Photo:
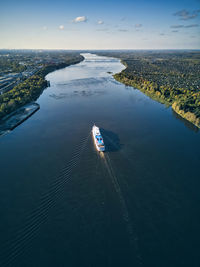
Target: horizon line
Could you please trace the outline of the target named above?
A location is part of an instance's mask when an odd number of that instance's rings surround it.
[[[89,48],[85,49],[80,49],[62,48],[0,48],[0,50],[58,50],[75,51],[92,51],[103,50],[101,51],[108,50],[145,50],[143,51],[148,50],[200,50],[200,48],[111,48],[105,49],[107,48],[100,49],[96,48],[90,49]]]

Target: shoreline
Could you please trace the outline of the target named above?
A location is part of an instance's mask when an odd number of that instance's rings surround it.
[[[0,96],[0,103],[2,103],[0,106],[0,124],[4,117],[10,114],[15,111],[19,108],[32,102],[37,100],[38,98],[42,93],[44,89],[48,87],[48,82],[45,78],[48,73],[67,67],[71,65],[77,64],[84,60],[84,58],[81,54],[78,59],[71,60],[71,62],[64,62],[59,64],[49,65],[44,66],[43,68],[38,71],[33,75],[21,83],[20,83],[11,90],[1,95]]]
[[[164,104],[168,107],[171,106],[172,110],[175,112],[184,119],[188,121],[200,129],[200,118],[196,117],[197,116],[193,113],[189,111],[184,111],[184,110],[180,108],[180,106],[176,100],[172,101],[170,101],[165,97],[158,91],[152,90],[147,91],[147,90],[142,88],[142,84],[138,83],[137,83],[133,80],[129,79],[123,75],[123,73],[128,67],[127,63],[120,59],[120,62],[127,68],[120,72],[113,75],[113,78],[117,81],[127,86],[130,86],[139,90],[143,93],[145,94],[152,99],[162,104]]]
[[[37,83],[38,82],[40,81],[40,86],[35,88],[35,90],[31,91],[33,93],[30,96],[23,101],[22,104],[16,105],[14,107],[11,111],[6,113],[2,118],[0,115],[0,136],[2,136],[11,131],[21,124],[29,118],[36,112],[40,109],[40,105],[39,104],[35,102],[45,89],[49,86],[49,81],[45,80],[46,75],[52,72],[60,69],[65,68],[71,65],[77,64],[84,60],[84,56],[80,56],[80,60],[75,60],[74,62],[68,63],[62,63],[58,65],[49,65],[38,71],[36,75],[34,76]],[[11,91],[14,89],[13,93],[17,93],[18,91],[20,94],[20,90],[17,90],[13,88]],[[29,92],[30,88],[32,85],[30,82],[30,87],[25,89]],[[13,99],[11,97],[9,101]],[[27,78],[28,82],[31,77],[30,77],[28,80]],[[6,94],[9,95],[9,92]],[[24,99],[27,96],[25,95]],[[24,90],[23,87],[22,90]]]
[[[8,133],[14,129],[21,124],[30,117],[36,112],[40,109],[40,105],[37,103],[33,103],[35,102],[31,103],[19,108],[8,115],[7,115],[1,120],[0,129],[0,136],[4,135],[7,133]]]

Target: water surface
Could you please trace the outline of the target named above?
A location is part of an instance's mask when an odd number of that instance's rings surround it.
[[[198,247],[200,235],[199,227],[200,223],[199,194],[200,135],[196,128],[188,127],[170,109],[152,100],[139,91],[116,82],[108,72],[117,73],[125,67],[118,60],[84,53],[85,60],[79,64],[56,71],[46,75],[51,84],[38,99],[40,110],[9,134],[0,138],[0,211],[1,215],[0,226],[1,233],[0,252],[0,266],[61,266],[80,267],[99,266],[199,266],[199,252]],[[96,153],[90,132],[94,121],[101,129],[107,149],[105,154]]]

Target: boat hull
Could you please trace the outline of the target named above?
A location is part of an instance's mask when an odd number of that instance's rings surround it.
[[[102,136],[101,135],[98,127],[94,126],[93,125],[92,132],[93,138],[96,149],[100,152],[104,152],[105,150],[105,145],[104,145]],[[101,141],[97,141],[101,139],[102,141],[100,142]]]

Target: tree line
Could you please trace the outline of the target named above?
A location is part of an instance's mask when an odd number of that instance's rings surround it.
[[[120,58],[126,67],[122,72],[114,75],[115,79],[125,84],[139,89],[146,94],[155,99],[172,107],[177,113],[200,128],[200,51],[157,51],[113,51],[98,52],[98,54]]]
[[[0,119],[1,119],[6,115],[14,111],[18,108],[24,105],[36,100],[42,92],[48,85],[48,83],[45,79],[45,77],[48,73],[53,71],[57,69],[63,68],[72,64],[74,64],[78,63],[84,59],[81,55],[77,55],[73,57],[72,56],[67,58],[67,60],[61,63],[57,64],[47,64],[33,75],[24,81],[15,86],[13,89],[1,95],[0,96]]]

